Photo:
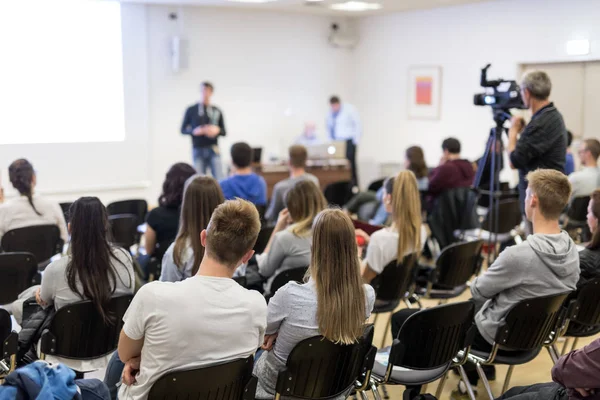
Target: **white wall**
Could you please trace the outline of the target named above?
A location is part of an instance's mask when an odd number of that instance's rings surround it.
[[[481,156],[490,128],[494,125],[489,108],[473,106],[473,94],[483,91],[479,86],[480,67],[492,62],[489,78],[516,79],[519,64],[558,61],[573,61],[582,59],[566,55],[565,44],[567,40],[583,38],[592,40],[592,53],[587,59],[600,59],[600,2],[584,0],[508,0],[365,18],[359,24],[361,41],[353,56],[356,69],[354,99],[361,112],[365,128],[365,136],[360,149],[360,157],[364,163],[397,161],[403,157],[404,148],[415,143],[423,147],[429,164],[436,165],[441,155],[441,142],[445,137],[454,136],[462,141],[464,156],[473,159]],[[408,68],[414,65],[437,65],[442,67],[441,117],[438,121],[410,120],[407,114]]]
[[[337,93],[344,97],[349,95],[353,74],[353,55],[349,50],[331,48],[326,41],[330,22],[327,18],[315,16],[188,7],[175,9],[164,6],[147,6],[147,14],[150,115],[152,196],[158,196],[165,172],[172,163],[179,161],[191,162],[191,138],[180,135],[179,130],[185,107],[199,100],[199,82],[209,79],[215,86],[214,103],[223,109],[228,137],[219,139],[222,154],[227,160],[230,145],[237,141],[246,141],[252,145],[263,147],[263,161],[271,155],[283,156],[295,136],[300,135],[305,121],[316,121],[324,136],[324,121],[330,94]],[[169,38],[178,34],[189,41],[189,68],[176,74],[170,70]],[[169,11],[178,11],[180,20],[175,22],[168,18]]]

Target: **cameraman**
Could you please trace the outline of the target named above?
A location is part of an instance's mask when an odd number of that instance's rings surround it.
[[[523,78],[521,85],[521,95],[524,103],[533,113],[531,121],[526,125],[523,117],[512,117],[512,127],[509,130],[509,140],[507,148],[512,168],[519,170],[519,197],[522,213],[524,213],[524,203],[527,186],[526,176],[529,172],[540,168],[557,170],[564,173],[567,142],[567,131],[561,114],[548,99],[551,92],[551,82],[549,77],[545,72],[539,71],[528,72]]]

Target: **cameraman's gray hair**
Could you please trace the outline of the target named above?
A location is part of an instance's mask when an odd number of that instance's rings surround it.
[[[540,71],[532,71],[525,74],[522,79],[521,86],[522,89],[528,89],[531,95],[535,98],[539,100],[546,100],[550,95],[552,86],[550,78],[546,72]]]

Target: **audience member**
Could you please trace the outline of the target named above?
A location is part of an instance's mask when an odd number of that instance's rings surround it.
[[[572,132],[567,130],[567,144],[565,160],[565,174],[568,175],[572,174],[575,170],[574,156],[573,155],[572,151],[571,146],[573,139],[574,138]]]
[[[352,344],[363,334],[363,326],[373,307],[375,295],[372,287],[362,283],[359,271],[360,267],[353,225],[349,217],[340,210],[324,210],[315,219],[313,231],[312,253],[308,281],[303,284],[291,282],[279,289],[269,303],[266,336],[262,347],[265,351],[255,363],[254,373],[258,378],[257,398],[270,398],[274,397],[278,372],[285,368],[288,356],[297,343],[307,338],[320,335],[331,341],[342,344]]]
[[[588,281],[600,276],[600,229],[598,229],[598,222],[600,218],[600,189],[596,189],[591,195],[591,199],[588,205],[587,224],[592,234],[592,238],[585,248],[579,252],[580,264],[580,277],[578,286],[580,286]]]
[[[286,194],[295,183],[302,180],[310,180],[319,186],[319,182],[318,178],[311,174],[306,172],[307,150],[304,146],[298,145],[294,145],[289,148],[289,159],[288,164],[290,172],[290,177],[275,184],[272,195],[271,201],[265,215],[265,220],[270,224],[274,224],[277,220],[279,214],[286,206],[284,202]]]
[[[247,200],[258,206],[265,206],[267,202],[267,188],[264,178],[254,173],[251,166],[252,158],[252,148],[246,143],[241,142],[234,144],[231,148],[231,157],[233,165],[233,175],[219,182],[226,200],[231,200],[237,198]]]
[[[185,184],[179,231],[175,240],[167,250],[163,259],[160,280],[164,282],[177,282],[188,278],[197,274],[201,262],[204,256],[205,250],[201,242],[201,233],[208,225],[210,218],[217,206],[224,202],[224,198],[217,181],[207,176],[192,176]]]
[[[133,264],[130,254],[124,249],[112,246],[107,235],[110,231],[107,210],[97,197],[82,197],[73,203],[70,209],[70,217],[69,230],[71,237],[68,256],[53,262],[46,268],[42,277],[41,286],[36,292],[36,300],[43,307],[52,305],[57,310],[69,304],[83,300],[90,300],[106,324],[114,324],[118,321],[107,310],[111,297],[128,294],[133,294],[135,282]],[[87,371],[106,366],[109,356],[91,360],[73,360],[48,355],[47,360],[52,362],[56,360],[78,371]]]
[[[302,134],[295,140],[295,144],[307,147],[317,146],[318,145],[323,144],[323,140],[318,137],[316,130],[316,126],[314,122],[306,122]]]
[[[438,195],[447,190],[464,187],[469,187],[473,184],[474,174],[474,170],[472,165],[468,160],[462,159],[460,154],[461,150],[461,144],[456,138],[448,138],[442,142],[443,155],[440,161],[439,166],[431,171],[429,175],[429,182],[428,191],[430,195],[430,202],[432,202]]]
[[[7,232],[14,229],[39,225],[57,225],[60,230],[60,234],[61,238],[64,242],[68,242],[68,234],[64,215],[58,203],[50,201],[41,196],[35,194],[34,191],[37,183],[37,179],[32,165],[27,159],[18,159],[9,166],[9,179],[14,188],[20,193],[20,197],[6,201],[5,203],[0,205],[0,238]]]
[[[262,343],[266,324],[267,309],[265,300],[258,292],[247,290],[231,279],[236,267],[250,259],[260,228],[259,216],[255,207],[247,201],[238,199],[223,203],[216,208],[207,227],[201,234],[201,241],[205,248],[205,253],[196,276],[180,282],[151,282],[139,290],[126,313],[118,347],[118,358],[124,362],[123,383],[118,393],[120,400],[145,399],[155,381],[166,372],[176,369],[187,369],[213,365],[251,356]],[[107,376],[110,388],[118,378],[118,368],[111,368],[111,376]],[[114,356],[110,363],[119,364]]]
[[[585,139],[581,144],[578,153],[583,167],[581,170],[574,172],[569,175],[569,180],[572,186],[572,198],[587,196],[590,196],[600,185],[600,169],[598,168],[597,161],[600,156],[600,142],[596,139]]]
[[[314,219],[320,212],[326,208],[327,203],[319,187],[310,180],[302,180],[295,183],[287,193],[286,198],[287,208],[281,211],[274,230],[264,252],[256,257],[259,275],[268,279],[264,286],[265,294],[270,294],[270,287],[276,273],[293,268],[306,267],[310,264],[312,236],[312,227]]]
[[[382,229],[372,234],[369,240],[365,259],[362,266],[362,276],[365,282],[370,283],[377,275],[381,274],[386,266],[396,259],[400,264],[406,255],[414,253],[416,261],[424,245],[426,238],[426,231],[422,225],[420,198],[415,175],[412,171],[402,171],[394,178],[387,179],[384,186],[384,198],[383,202],[386,208],[386,212],[392,215],[392,227]]]
[[[169,170],[166,175],[162,188],[162,192],[158,200],[159,206],[151,210],[146,217],[147,227],[144,235],[144,239],[146,254],[161,259],[169,245],[174,241],[177,234],[185,181],[196,173],[195,169],[191,165],[184,163],[176,163]]]
[[[555,383],[546,383],[523,387],[517,387],[509,390],[497,400],[564,400],[583,399],[596,400],[600,399],[600,359],[600,339],[596,339],[588,345],[582,348],[571,352],[560,358],[552,370],[552,378]]]

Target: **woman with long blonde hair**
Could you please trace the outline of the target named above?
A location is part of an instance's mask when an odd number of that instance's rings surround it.
[[[320,335],[335,343],[346,344],[355,343],[362,333],[364,324],[370,315],[373,307],[375,296],[373,288],[369,285],[363,283],[360,274],[360,266],[353,224],[349,217],[341,210],[327,209],[318,214],[314,221],[312,241],[313,249],[306,283],[302,284],[291,282],[279,289],[271,299],[268,306],[267,327],[263,349],[267,351],[256,362],[254,372],[259,380],[256,398],[268,398],[274,396],[278,372],[285,367],[288,356],[297,343],[307,338]]]
[[[413,253],[418,258],[426,238],[426,233],[422,225],[421,207],[420,196],[415,175],[412,171],[400,171],[394,178],[388,178],[384,184],[384,196],[383,201],[387,212],[391,215],[392,223],[390,227],[382,229],[374,233],[369,239],[366,257],[362,267],[362,275],[365,282],[371,282],[377,275],[381,274],[386,266],[395,260],[400,264],[406,255]]]
[[[277,272],[299,267],[307,267],[310,262],[313,221],[317,214],[326,208],[326,201],[319,187],[313,182],[309,180],[300,180],[286,194],[285,201],[287,208],[281,211],[272,235],[263,253],[256,257],[259,275],[268,279],[264,286],[265,294],[269,294],[272,281]]]

